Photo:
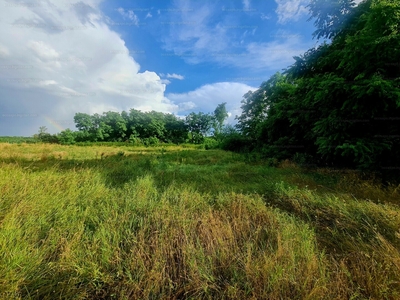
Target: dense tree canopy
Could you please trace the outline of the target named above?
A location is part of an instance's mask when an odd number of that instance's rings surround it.
[[[311,17],[317,18],[317,37],[334,38],[330,44],[325,43],[315,49],[311,49],[300,57],[295,57],[295,63],[282,74],[277,73],[261,85],[257,91],[245,94],[242,103],[242,113],[238,118],[238,127],[244,135],[250,138],[254,147],[268,156],[283,158],[290,158],[300,154],[310,156],[318,163],[339,166],[353,167],[372,170],[399,166],[400,118],[400,35],[400,2],[392,0],[365,1],[355,8],[351,1],[331,1],[315,0],[310,3]]]
[[[47,133],[47,128],[41,127],[37,136],[41,140],[45,142],[57,142],[65,144],[73,144],[76,142],[122,142],[141,143],[145,145],[163,143],[173,143],[177,144],[186,142],[199,143],[203,143],[205,138],[211,133],[213,128],[214,135],[221,131],[223,127],[223,123],[228,115],[225,107],[226,103],[222,103],[218,105],[213,114],[207,114],[202,112],[196,113],[192,112],[184,119],[178,117],[172,114],[153,111],[145,112],[130,108],[129,112],[123,111],[121,113],[112,111],[91,115],[84,113],[75,113],[74,120],[78,131],[73,131],[69,129],[63,131],[57,135],[52,135]]]

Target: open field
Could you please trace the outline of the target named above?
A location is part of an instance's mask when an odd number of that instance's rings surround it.
[[[400,299],[400,187],[390,185],[383,190],[375,180],[363,180],[353,172],[338,172],[323,170],[304,171],[287,161],[274,168],[260,162],[251,162],[245,156],[219,150],[203,150],[192,147],[117,147],[97,146],[85,147],[42,144],[13,144],[1,143],[0,149],[0,299]]]

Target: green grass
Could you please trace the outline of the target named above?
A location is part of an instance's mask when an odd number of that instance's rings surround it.
[[[29,144],[39,143],[39,140],[36,139],[32,137],[28,137],[12,136],[0,136],[0,143],[31,143]]]
[[[289,162],[285,162],[275,169],[264,164],[249,162],[245,156],[219,150],[204,150],[187,147],[110,147],[98,145],[87,147],[54,145],[0,144],[0,299],[396,299],[400,298],[400,188],[393,185],[383,189],[373,180],[362,180],[354,173],[331,173],[326,170],[304,171]]]

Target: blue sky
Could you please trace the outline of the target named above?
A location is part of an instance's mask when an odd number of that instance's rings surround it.
[[[128,110],[133,108],[145,111],[152,110],[173,113],[182,117],[192,111],[212,112],[219,103],[226,102],[230,116],[228,122],[233,123],[236,115],[240,114],[240,102],[247,91],[256,89],[273,74],[292,64],[293,56],[301,54],[318,43],[312,39],[313,21],[308,21],[307,0],[245,0],[203,1],[181,0],[135,1],[97,0],[69,1],[41,0],[32,2],[16,0],[1,0],[0,25],[0,135],[17,135],[30,136],[38,131],[39,126],[46,126],[51,134],[67,128],[74,129],[73,117],[76,112],[93,113]]]

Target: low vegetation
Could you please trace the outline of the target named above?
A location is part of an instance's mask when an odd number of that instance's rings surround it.
[[[15,144],[1,143],[0,152],[0,298],[6,299],[400,299],[400,186],[388,185],[382,189],[378,180],[358,172],[321,169],[305,170],[287,160],[274,167],[241,154],[217,150],[196,149],[196,145],[161,147],[131,147],[94,145],[90,147],[47,144]]]

